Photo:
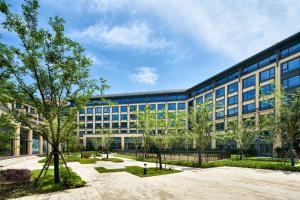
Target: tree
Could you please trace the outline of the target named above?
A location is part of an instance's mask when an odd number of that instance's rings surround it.
[[[113,140],[112,139],[112,135],[110,131],[108,129],[107,131],[105,130],[104,129],[101,140],[102,144],[101,144],[103,149],[106,151],[106,157],[109,158],[109,149],[111,144]]]
[[[5,93],[0,93],[0,98],[2,105],[6,105],[11,102],[16,102],[22,104],[28,104],[36,108],[38,112],[43,118],[44,123],[33,123],[31,114],[22,112],[14,106],[11,107],[7,106],[9,112],[17,122],[32,129],[45,138],[52,147],[54,158],[54,183],[60,183],[59,168],[59,148],[61,141],[62,132],[70,121],[75,120],[79,109],[85,106],[91,96],[97,92],[101,94],[107,86],[105,79],[100,79],[101,84],[94,80],[89,79],[89,68],[91,61],[85,56],[83,47],[78,43],[66,37],[64,33],[64,19],[57,17],[49,18],[49,30],[38,27],[38,13],[39,5],[38,0],[26,0],[22,7],[22,14],[12,13],[4,0],[0,0],[0,11],[4,14],[5,19],[1,26],[6,30],[15,34],[19,40],[20,46],[11,46],[1,43],[0,62],[1,67],[0,76],[5,78],[0,79],[2,89]]]
[[[212,108],[209,104],[205,103],[201,103],[203,104],[198,104],[193,108],[189,111],[189,129],[193,137],[193,141],[195,142],[197,151],[198,153],[198,165],[201,166],[202,164],[202,153],[210,142],[211,140],[212,119]]]
[[[137,119],[135,124],[141,134],[142,132],[142,144],[144,152],[144,159],[146,158],[150,143],[149,139],[150,133],[154,131],[155,130],[156,122],[156,111],[151,110],[150,106],[148,105],[147,105],[144,110],[140,110],[135,113]]]
[[[96,137],[92,137],[94,138],[91,138],[91,140],[94,150],[94,158],[96,158],[97,152],[98,151],[102,144],[101,138]]]
[[[14,138],[15,134],[15,128],[13,124],[12,125],[11,120],[8,115],[2,114],[0,114],[0,153],[8,154],[6,153],[11,150],[11,140]]]

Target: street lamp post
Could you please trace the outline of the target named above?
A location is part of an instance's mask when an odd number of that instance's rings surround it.
[[[148,164],[144,163],[144,175],[148,174],[147,173],[147,165]]]

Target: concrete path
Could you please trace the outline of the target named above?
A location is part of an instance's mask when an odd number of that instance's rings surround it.
[[[94,167],[118,168],[126,166],[143,166],[143,162],[126,159],[124,163],[116,163],[99,161],[95,164],[82,165],[76,162],[68,163],[69,166],[84,179],[88,183],[86,187],[47,194],[36,195],[20,198],[26,200],[58,199],[83,200],[92,199],[117,200],[128,199],[132,200],[139,199],[182,199],[186,200],[193,199],[272,199],[300,199],[300,173],[292,173],[279,171],[263,170],[241,168],[225,167],[205,169],[197,169],[185,167],[174,167],[183,170],[183,172],[161,176],[142,178],[138,177],[125,172],[121,172],[101,174],[96,171]],[[24,165],[19,162],[15,165],[31,169],[37,167],[37,161],[42,158],[38,157],[24,161]],[[153,163],[148,163],[148,167],[156,165]]]

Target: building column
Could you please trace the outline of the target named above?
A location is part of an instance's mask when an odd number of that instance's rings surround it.
[[[125,148],[125,138],[123,137],[121,137],[121,150],[124,150]]]
[[[18,124],[16,127],[15,139],[14,137],[13,144],[12,148],[13,150],[13,156],[19,156],[20,154],[20,134],[21,128]]]
[[[39,154],[43,154],[43,138],[40,134],[39,139]]]
[[[31,129],[28,130],[27,146],[27,155],[32,155],[32,144],[33,134],[33,130]]]
[[[216,139],[212,139],[211,142],[211,147],[212,149],[216,149]]]

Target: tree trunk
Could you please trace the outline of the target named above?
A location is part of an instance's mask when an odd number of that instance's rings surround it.
[[[161,153],[161,149],[158,149],[158,153],[159,165],[160,170],[162,170],[162,162]]]
[[[201,166],[202,166],[202,153],[200,149],[198,147],[198,165]]]
[[[57,147],[52,148],[54,149],[53,153],[54,151],[54,183],[60,183],[60,179],[59,164],[59,148]]]
[[[291,148],[290,146],[291,150],[290,152],[291,156],[290,158],[291,160],[291,166],[293,166],[294,168],[295,164],[295,157],[294,152],[295,154],[293,146],[293,140],[291,140],[291,145],[290,143]]]
[[[242,160],[243,156],[243,150],[240,150],[240,158],[238,159]]]
[[[107,147],[106,152],[106,157],[108,160],[109,156],[109,149]]]

